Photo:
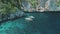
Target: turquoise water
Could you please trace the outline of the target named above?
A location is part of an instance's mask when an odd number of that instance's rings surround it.
[[[25,17],[24,17],[14,20],[9,21],[2,23],[2,25],[0,27],[0,34],[60,34],[60,13],[25,13],[28,15]],[[26,17],[28,17],[29,16],[34,16],[35,18],[34,17],[33,21],[30,22],[25,20]]]

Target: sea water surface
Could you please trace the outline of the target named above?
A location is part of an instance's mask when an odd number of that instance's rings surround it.
[[[49,13],[45,12],[47,13],[26,13],[26,15],[28,16],[24,17],[14,20],[8,21],[1,24],[0,29],[0,34],[60,34],[60,13]],[[36,17],[32,20],[34,21],[26,21],[25,18],[29,16],[33,16]]]

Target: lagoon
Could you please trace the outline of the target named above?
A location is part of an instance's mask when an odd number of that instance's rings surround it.
[[[28,16],[24,17],[14,20],[12,20],[2,23],[0,27],[0,34],[60,34],[60,13],[47,12],[43,13],[26,13],[26,15]],[[25,18],[29,16],[33,16],[36,17],[32,20],[34,21],[26,21]]]

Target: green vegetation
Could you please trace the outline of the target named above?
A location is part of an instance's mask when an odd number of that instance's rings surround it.
[[[29,1],[32,7],[35,8],[36,6],[37,0],[26,0]]]
[[[6,14],[15,13],[18,8],[20,11],[22,6],[23,8],[22,3],[23,3],[22,0],[0,0],[0,14],[4,14],[5,15]],[[30,3],[31,5],[31,7],[35,8],[37,3],[37,0],[24,0]]]
[[[60,5],[60,2],[57,2],[57,5]]]
[[[15,13],[17,9],[21,9],[21,5],[20,2],[21,4],[20,0],[0,0],[0,14],[4,14],[4,15],[12,13]]]

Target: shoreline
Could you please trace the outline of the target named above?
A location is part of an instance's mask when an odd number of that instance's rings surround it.
[[[9,19],[1,20],[0,23],[1,24],[4,22],[6,22],[10,20],[12,21],[17,19],[25,17],[26,16],[20,16],[22,17],[17,17]]]
[[[51,13],[60,13],[60,11],[45,11],[41,12],[37,11],[27,12],[29,11],[24,11],[24,13],[48,13],[46,12]]]
[[[0,24],[7,21],[12,20],[14,20],[25,17],[27,16],[23,14],[22,16],[17,16],[13,18],[6,19],[2,19],[0,22]],[[51,11],[47,12],[49,11],[46,11],[42,12],[23,12],[26,13],[60,13],[60,11]],[[7,16],[7,18],[8,18],[8,17]]]
[[[11,20],[15,20],[19,18],[25,17],[26,15],[24,12],[19,10],[20,11],[15,12],[17,13],[11,14],[8,16],[10,17],[6,16],[1,17],[3,16],[0,16],[0,23],[5,22]]]

